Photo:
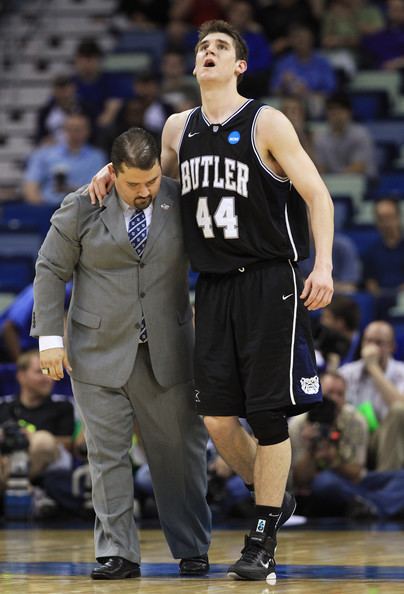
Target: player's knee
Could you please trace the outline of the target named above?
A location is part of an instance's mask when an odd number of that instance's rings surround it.
[[[247,420],[252,430],[255,437],[258,441],[259,445],[265,446],[268,445],[274,445],[284,441],[289,438],[288,425],[286,417],[282,412],[269,410],[259,412],[251,413],[247,416]]]
[[[209,434],[213,440],[217,439],[232,432],[236,427],[239,422],[237,417],[213,416],[204,416],[203,420],[206,428]]]

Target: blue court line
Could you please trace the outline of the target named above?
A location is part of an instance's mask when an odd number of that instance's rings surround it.
[[[314,565],[278,565],[276,573],[279,579],[346,580],[371,580],[394,581],[404,581],[404,567],[384,566]],[[0,562],[0,575],[36,575],[59,576],[88,576],[96,564],[90,563],[32,562],[28,563],[16,562]],[[142,577],[151,578],[172,578],[183,579],[178,574],[178,565],[174,563],[145,563],[141,565]],[[201,579],[209,579],[225,578],[228,565],[220,564],[212,564],[209,574]]]

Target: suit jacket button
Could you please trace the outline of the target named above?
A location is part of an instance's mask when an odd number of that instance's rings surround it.
[[[140,323],[136,323],[135,326],[136,329],[140,329],[141,328],[141,324]]]
[[[141,262],[140,264],[140,268],[144,268],[145,266],[144,262]]]
[[[143,292],[141,292],[140,295],[141,298],[143,298],[147,295]]]

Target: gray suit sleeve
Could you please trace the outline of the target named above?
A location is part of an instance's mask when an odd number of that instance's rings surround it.
[[[31,329],[31,336],[41,336],[53,335],[64,336],[64,315],[65,285],[71,279],[75,267],[80,258],[80,244],[78,226],[80,202],[78,198],[78,193],[74,193],[67,196],[60,207],[51,218],[51,226],[39,252],[36,264],[36,274],[34,284],[34,306]]]

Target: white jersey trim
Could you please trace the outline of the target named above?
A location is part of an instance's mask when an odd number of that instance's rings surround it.
[[[255,139],[256,122],[259,114],[263,109],[270,108],[266,105],[264,105],[258,109],[256,114],[254,118],[251,130],[251,141],[253,149],[260,164],[264,170],[268,173],[275,179],[280,182],[285,182],[289,181],[289,177],[283,177],[278,175],[274,172],[265,164],[260,155],[256,146]]]
[[[186,130],[190,119],[193,114],[200,107],[196,107],[191,110],[186,119],[180,138],[178,142],[177,153],[177,158],[178,164],[180,167],[180,158],[179,156],[184,136]]]
[[[206,124],[210,126],[210,125],[215,124],[222,126],[226,125],[226,124],[243,110],[253,99],[248,99],[232,114],[225,120],[222,122],[218,123],[214,123],[210,122],[206,115],[205,116],[202,106],[201,109],[202,116]]]
[[[293,251],[294,255],[294,261],[298,261],[298,255],[296,247],[291,230],[289,221],[288,214],[287,204],[285,202],[285,213],[284,211],[285,217],[286,226],[287,230],[289,239],[292,246]]]
[[[298,300],[296,276],[295,271],[289,259],[288,262],[292,271],[294,287],[294,310],[293,314],[292,335],[290,356],[290,360],[289,379],[290,384],[289,388],[290,398],[293,405],[296,405],[296,401],[294,397],[293,388],[293,375],[294,355],[295,339],[296,331],[297,309]]]

